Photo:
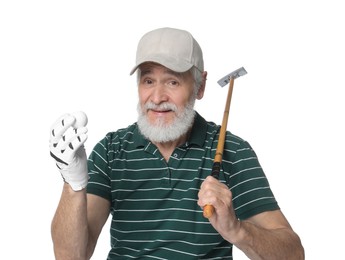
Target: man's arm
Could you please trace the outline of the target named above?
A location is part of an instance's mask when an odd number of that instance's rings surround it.
[[[86,153],[84,148],[84,144],[87,139],[87,128],[85,127],[87,122],[87,116],[82,112],[70,114],[65,114],[58,119],[52,126],[50,130],[50,154],[55,160],[58,168],[65,182],[63,188],[59,204],[52,222],[51,231],[56,259],[89,259],[93,253],[99,235],[109,215],[110,209],[110,202],[100,197],[86,194],[86,187],[89,179]]]
[[[213,177],[209,176],[205,180],[201,186],[199,196],[198,205],[202,207],[208,204],[214,205],[215,210],[214,214],[209,218],[210,222],[223,238],[233,244],[240,249],[251,259],[304,259],[304,250],[298,235],[294,232],[286,219],[280,210],[269,211],[258,214],[244,221],[238,220],[235,214],[232,203],[232,195],[227,186],[221,183]]]
[[[301,242],[297,234],[292,229],[280,210],[276,210],[274,211],[269,211],[258,214],[245,221],[238,221],[239,227],[236,235],[231,235],[232,232],[221,234],[229,241],[230,241],[247,255],[251,259],[304,259],[304,250],[301,244]]]
[[[60,201],[52,222],[51,229],[52,237],[54,245],[54,250],[56,259],[62,259],[66,260],[71,259],[75,260],[80,259],[90,259],[93,253],[100,233],[109,215],[109,209],[110,205],[109,201],[97,196],[91,195],[86,195],[85,189],[78,191],[72,190],[69,184],[65,183],[63,189]]]
[[[63,189],[59,204],[52,221],[51,231],[54,247],[54,251],[56,259],[80,259],[85,260],[88,241],[88,232],[87,209],[87,202],[85,189],[76,192],[72,190],[69,184],[65,183]]]

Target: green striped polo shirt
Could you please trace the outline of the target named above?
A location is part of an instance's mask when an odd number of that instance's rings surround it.
[[[198,193],[201,184],[206,177],[210,175],[217,145],[220,126],[206,120],[196,113],[195,121],[188,141],[174,150],[168,162],[162,156],[156,146],[141,135],[136,123],[124,129],[108,133],[94,148],[89,158],[88,163],[90,178],[86,192],[103,197],[111,202],[111,248],[108,259],[146,258],[151,259],[232,259],[232,244],[224,240],[203,216],[201,208],[197,205]],[[233,203],[238,219],[245,219],[261,212],[279,208],[255,153],[249,143],[227,131],[221,170],[219,180],[228,186],[233,195]]]

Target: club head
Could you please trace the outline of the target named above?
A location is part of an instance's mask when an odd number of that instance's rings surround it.
[[[243,68],[245,67],[242,67],[228,74],[216,82],[222,87],[224,87],[224,86],[229,84],[231,78],[235,79],[248,73],[247,72],[247,71]]]

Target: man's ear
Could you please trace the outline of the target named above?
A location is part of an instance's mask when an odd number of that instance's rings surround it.
[[[207,75],[207,71],[204,71],[202,74],[202,80],[201,85],[198,91],[197,95],[197,99],[199,99],[199,100],[203,98],[205,90],[206,84]]]

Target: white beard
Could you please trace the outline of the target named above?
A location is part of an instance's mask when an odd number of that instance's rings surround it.
[[[182,111],[178,111],[176,105],[169,103],[165,103],[157,105],[151,102],[146,103],[142,109],[139,102],[137,107],[138,113],[138,121],[137,123],[140,131],[143,136],[152,142],[163,143],[176,140],[188,132],[194,122],[195,112],[193,108],[194,107],[195,99],[192,99],[186,106]],[[176,113],[176,117],[174,121],[170,124],[166,124],[161,120],[157,119],[155,123],[151,124],[148,120],[146,113],[147,109],[160,109],[164,110],[169,109]]]

